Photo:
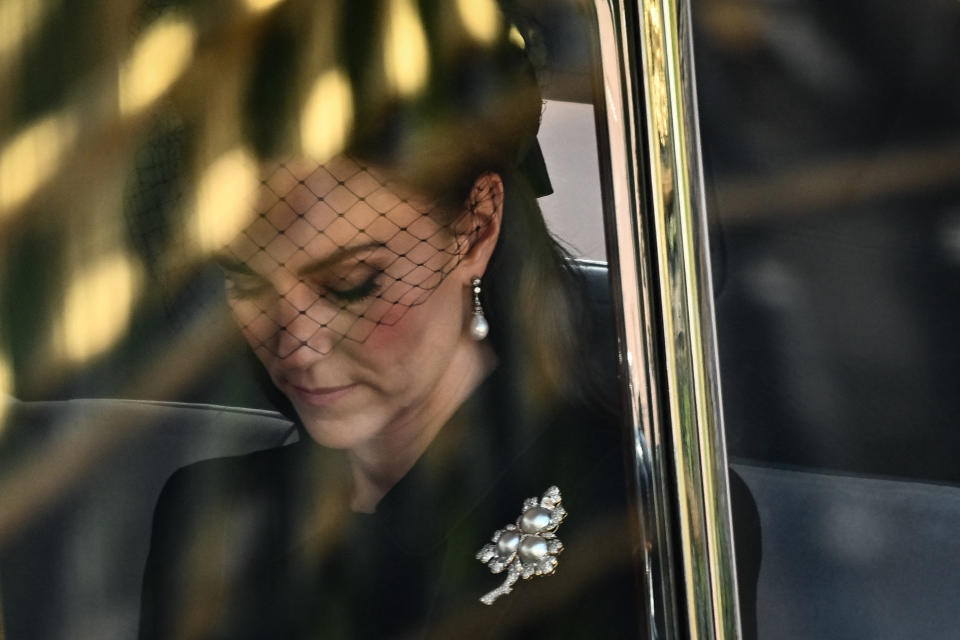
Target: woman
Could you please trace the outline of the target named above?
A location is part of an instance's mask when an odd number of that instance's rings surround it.
[[[480,43],[451,34],[441,4],[424,3],[422,15],[432,54],[431,81],[414,96],[384,95],[364,65],[350,71],[356,113],[344,148],[329,158],[313,158],[287,136],[289,100],[276,98],[275,61],[311,49],[310,10],[291,4],[277,12],[259,36],[260,51],[247,102],[248,134],[262,161],[254,216],[216,255],[226,275],[228,302],[237,324],[265,371],[278,406],[299,426],[299,443],[240,457],[207,461],[179,470],[166,485],[157,508],[143,594],[141,638],[388,637],[636,636],[642,626],[630,553],[628,506],[618,419],[599,389],[614,389],[611,349],[594,355],[584,339],[592,310],[563,251],[549,237],[535,201],[545,176],[535,139],[540,113],[539,92],[521,40],[503,22],[492,42]],[[340,28],[351,35],[344,66],[366,51],[378,51],[383,17],[365,3],[342,8]],[[513,572],[527,570],[544,575],[527,582]]]

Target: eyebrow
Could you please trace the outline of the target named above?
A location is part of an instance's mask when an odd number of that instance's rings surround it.
[[[298,270],[298,275],[304,275],[312,273],[334,265],[359,253],[386,247],[387,245],[382,242],[373,241],[358,246],[341,249],[327,257],[308,263]]]
[[[338,263],[362,252],[386,247],[386,243],[375,241],[356,246],[340,249],[329,256],[308,263],[298,270],[298,275],[304,275],[318,271]],[[225,270],[246,275],[255,276],[260,275],[245,263],[224,252],[218,252],[213,257],[216,263]]]

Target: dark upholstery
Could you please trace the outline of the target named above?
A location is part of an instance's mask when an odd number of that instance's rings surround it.
[[[175,405],[119,400],[75,400],[62,402],[10,403],[0,433],[0,591],[5,639],[128,639],[136,636],[142,575],[149,544],[152,515],[161,487],[174,470],[197,460],[273,447],[283,442],[291,432],[289,422],[269,412],[199,405]]]
[[[870,476],[828,473],[810,469],[780,468],[755,464],[733,464],[733,468],[744,478],[757,502],[763,534],[763,553],[758,592],[758,622],[760,639],[783,640],[944,638],[955,637],[960,626],[960,610],[956,603],[960,588],[960,573],[955,569],[960,550],[960,486]]]

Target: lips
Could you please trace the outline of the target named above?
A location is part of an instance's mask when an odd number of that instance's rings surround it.
[[[334,405],[353,392],[359,386],[355,383],[341,386],[329,387],[306,387],[288,383],[287,386],[294,396],[306,404],[318,407],[326,407]]]

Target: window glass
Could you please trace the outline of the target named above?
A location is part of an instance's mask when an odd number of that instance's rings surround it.
[[[731,459],[757,499],[763,535],[763,557],[757,598],[760,638],[858,637],[885,638],[949,635],[959,622],[950,597],[957,592],[955,526],[958,500],[958,388],[960,289],[957,235],[960,206],[960,92],[957,85],[960,8],[955,2],[840,4],[825,2],[693,2],[698,92],[710,219],[726,434]]]
[[[593,98],[592,24],[580,3],[260,0],[68,3],[12,0],[0,14],[0,363],[0,637],[90,638],[323,637],[634,637],[644,625],[633,562],[629,453],[623,443],[614,323],[605,258]]]

